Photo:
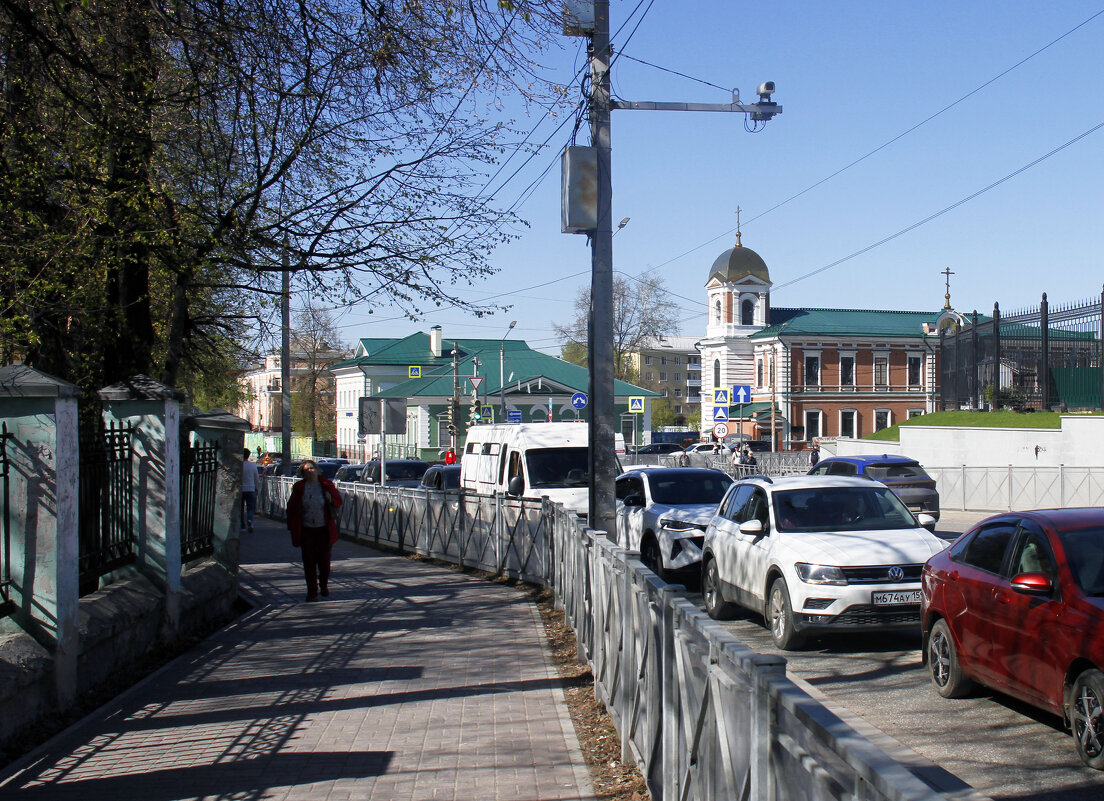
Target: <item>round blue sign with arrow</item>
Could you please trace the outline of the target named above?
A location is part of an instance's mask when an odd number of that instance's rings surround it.
[[[588,399],[586,394],[582,392],[577,392],[572,395],[570,402],[573,408],[578,409],[576,410],[582,409],[587,405]]]

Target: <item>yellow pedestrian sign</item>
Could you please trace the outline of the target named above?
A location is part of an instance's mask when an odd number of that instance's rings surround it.
[[[412,379],[421,377],[421,366],[408,366],[408,378]]]
[[[729,390],[726,388],[715,388],[714,391],[713,403],[716,407],[718,405],[729,406]]]
[[[630,396],[628,399],[628,409],[629,413],[644,413],[644,396]]]

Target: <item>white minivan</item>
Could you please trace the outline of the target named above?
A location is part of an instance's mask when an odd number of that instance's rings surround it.
[[[517,497],[545,496],[584,516],[588,514],[589,504],[588,449],[589,438],[588,426],[585,422],[552,422],[482,425],[469,429],[461,464],[461,488],[483,494],[506,494]],[[624,440],[622,434],[615,434],[616,450],[624,453]]]

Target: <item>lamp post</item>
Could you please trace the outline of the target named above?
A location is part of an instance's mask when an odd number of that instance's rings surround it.
[[[516,325],[517,321],[511,321],[507,330],[500,342],[500,411],[502,419],[501,421],[505,423],[506,415],[504,389],[504,343],[506,338]]]

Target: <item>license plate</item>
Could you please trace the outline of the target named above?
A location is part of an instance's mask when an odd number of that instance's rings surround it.
[[[921,590],[915,590],[913,591],[885,591],[872,593],[872,604],[877,606],[884,605],[897,605],[920,604],[921,600]]]

